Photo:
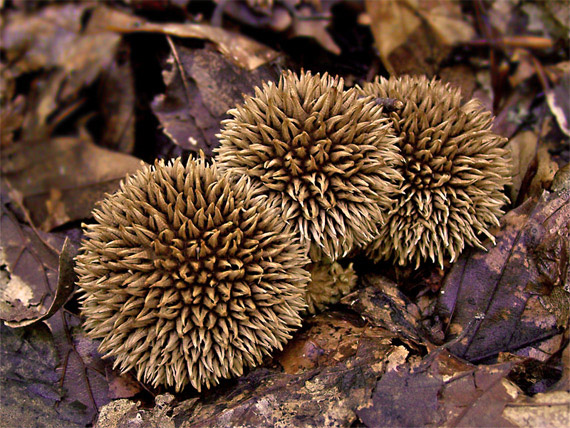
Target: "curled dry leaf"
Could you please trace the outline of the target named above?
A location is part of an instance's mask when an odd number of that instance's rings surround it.
[[[92,19],[96,18],[101,23],[101,27],[109,31],[114,31],[124,33],[155,33],[184,38],[196,38],[211,41],[225,57],[240,67],[250,71],[255,69],[262,65],[275,59],[279,53],[241,34],[205,24],[183,23],[167,23],[161,24],[148,22],[140,18],[105,7],[100,7],[94,10]]]
[[[76,277],[73,270],[74,263],[73,258],[77,252],[70,240],[66,237],[63,246],[59,255],[59,264],[58,277],[55,295],[49,307],[46,312],[35,317],[31,318],[22,319],[18,321],[3,320],[8,327],[25,327],[31,325],[49,318],[53,315],[67,302],[74,290],[75,280]]]
[[[570,91],[570,71],[567,71],[562,77],[554,86],[554,87],[547,90],[546,95],[548,104],[552,113],[555,117],[560,128],[567,136],[570,136],[570,103],[568,95]]]
[[[61,299],[55,299],[58,280],[58,257],[65,240],[62,236],[45,233],[20,224],[15,217],[2,205],[2,210],[0,223],[2,240],[0,247],[0,258],[2,287],[0,291],[0,318],[9,325],[18,326],[21,322],[25,325],[31,320],[38,319],[62,305],[69,295],[65,290],[71,291],[67,287],[68,283],[61,283],[66,289],[60,291]]]
[[[465,338],[450,348],[458,356],[474,361],[496,356],[499,352],[508,351],[525,355],[529,352],[538,357],[541,352],[532,350],[558,333],[560,325],[566,325],[570,296],[568,292],[568,261],[570,233],[570,192],[565,191],[544,191],[540,198],[532,198],[503,217],[501,229],[497,234],[497,245],[489,248],[488,252],[473,250],[461,257],[446,277],[439,301],[441,314],[448,318],[448,339],[464,333]],[[552,307],[547,304],[549,297],[557,294],[557,305]],[[476,320],[474,327],[466,333],[464,331],[472,320]],[[560,346],[560,339],[551,346]],[[547,353],[558,350],[548,348]]]
[[[514,136],[509,142],[507,147],[510,151],[513,171],[512,176],[512,182],[509,194],[511,201],[517,201],[524,183],[528,187],[529,176],[531,173],[530,168],[536,159],[538,140],[538,136],[533,131],[523,131]]]

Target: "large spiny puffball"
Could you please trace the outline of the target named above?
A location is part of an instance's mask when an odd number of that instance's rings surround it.
[[[216,150],[220,169],[238,177],[247,176],[268,195],[268,203],[279,208],[285,220],[301,238],[303,244],[316,246],[332,261],[344,256],[356,247],[364,246],[378,233],[377,225],[383,221],[383,213],[392,205],[400,176],[393,166],[401,161],[389,121],[382,114],[382,108],[370,97],[362,97],[354,90],[345,91],[342,78],[303,72],[299,75],[289,71],[282,75],[277,85],[270,82],[255,90],[255,96],[246,98],[244,104],[229,111],[232,118],[223,122],[223,128],[219,136],[221,144]]]
[[[495,241],[488,228],[499,225],[499,219],[503,212],[501,208],[509,199],[503,194],[504,186],[510,182],[511,172],[510,160],[505,145],[507,140],[492,132],[493,117],[476,99],[462,103],[460,91],[438,81],[420,77],[405,76],[398,78],[378,78],[372,83],[365,84],[360,91],[361,95],[400,100],[404,107],[389,114],[404,160],[397,169],[404,178],[400,188],[400,193],[377,237],[368,248],[368,254],[375,260],[394,259],[401,265],[416,264],[430,260],[442,266],[446,258],[453,262],[466,246],[482,247],[481,235]]]
[[[220,379],[241,375],[244,368],[256,366],[276,348],[280,349],[301,322],[300,313],[305,309],[304,292],[310,276],[303,268],[309,261],[297,238],[287,231],[278,214],[263,207],[263,196],[255,196],[248,178],[231,181],[203,159],[191,160],[185,165],[178,159],[167,163],[161,161],[140,171],[123,182],[119,191],[105,199],[94,213],[96,224],[86,226],[86,236],[77,260],[78,284],[82,291],[82,313],[85,317],[85,327],[90,337],[102,340],[99,349],[106,357],[114,357],[115,363],[122,371],[134,370],[138,378],[155,386],[161,384],[181,390],[189,383],[198,390],[218,383]]]

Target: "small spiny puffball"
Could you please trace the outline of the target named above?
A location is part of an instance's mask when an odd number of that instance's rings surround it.
[[[345,255],[356,247],[364,246],[378,233],[377,226],[383,219],[383,212],[393,204],[398,182],[401,178],[393,166],[401,161],[389,121],[382,115],[382,108],[371,97],[363,98],[354,90],[345,91],[342,79],[308,72],[297,75],[290,71],[282,75],[277,85],[270,82],[255,90],[255,97],[246,97],[244,104],[229,111],[232,118],[223,122],[223,128],[219,136],[221,144],[216,150],[220,168],[238,177],[247,176],[268,195],[268,204],[279,207],[285,220],[301,238],[307,247],[311,244],[320,248],[326,256],[333,260]]]
[[[301,322],[300,313],[305,309],[304,292],[310,276],[303,267],[309,262],[303,246],[287,231],[278,213],[264,208],[262,195],[255,196],[248,178],[232,181],[220,174],[215,164],[209,164],[203,159],[188,160],[186,165],[179,159],[167,163],[160,161],[127,178],[116,193],[106,198],[94,212],[96,223],[87,226],[76,268],[82,293],[82,312],[89,337],[102,340],[99,349],[106,357],[115,357],[115,365],[123,371],[134,370],[138,379],[156,386],[161,384],[181,390],[189,383],[198,390],[217,384],[220,379],[242,375],[244,368],[259,365],[264,355],[281,348]]]
[[[428,259],[443,266],[444,259],[455,260],[467,245],[481,247],[480,235],[486,236],[494,242],[490,227],[499,225],[499,218],[504,212],[500,209],[509,199],[503,194],[504,186],[510,183],[511,171],[510,159],[505,148],[506,139],[492,132],[493,116],[475,99],[462,104],[460,91],[438,81],[420,77],[405,77],[387,79],[379,78],[360,89],[361,95],[400,100],[405,105],[399,110],[389,113],[404,161],[397,169],[403,177],[399,195],[377,237],[368,248],[368,253],[374,260],[395,259],[400,265],[415,264],[415,268]]]

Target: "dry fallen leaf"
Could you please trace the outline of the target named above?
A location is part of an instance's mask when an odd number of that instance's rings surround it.
[[[543,146],[544,147],[539,147],[536,156],[536,171],[529,186],[527,193],[528,196],[539,196],[544,189],[549,189],[554,178],[559,168],[557,163],[552,160],[548,148]]]
[[[73,270],[74,263],[73,261],[76,251],[70,240],[66,238],[59,256],[59,260],[58,279],[55,294],[48,309],[42,314],[29,318],[25,318],[17,321],[3,320],[8,327],[25,327],[31,325],[49,318],[59,310],[67,301],[73,293],[75,284],[75,274]],[[8,294],[6,297],[10,297]]]
[[[0,406],[0,419],[3,427],[23,427],[46,426],[57,428],[78,428],[83,427],[92,422],[94,412],[75,399],[64,399],[65,391],[60,387],[59,376],[56,372],[56,368],[61,361],[56,351],[52,336],[48,328],[42,323],[28,328],[13,330],[0,323],[0,354],[2,361],[0,368],[0,388],[2,392],[2,406]]]
[[[439,349],[429,354],[422,360],[416,363],[400,365],[386,371],[376,384],[370,405],[361,407],[357,413],[362,422],[369,427],[376,427],[380,420],[382,425],[398,427],[419,426],[513,426],[501,414],[506,405],[518,396],[518,388],[505,378],[513,366],[510,362],[492,366],[473,366],[449,354],[445,350]]]
[[[525,178],[528,180],[528,176],[531,165],[536,158],[537,148],[539,138],[533,131],[524,131],[519,133],[509,140],[507,147],[510,151],[513,169],[512,180],[512,184],[510,188],[509,196],[511,201],[516,202]]]
[[[6,61],[15,77],[26,75],[31,76],[43,70],[33,79],[27,99],[27,110],[22,129],[22,140],[30,140],[44,138],[46,133],[71,111],[77,108],[81,89],[91,85],[112,62],[116,47],[120,40],[120,35],[107,31],[83,31],[83,25],[94,18],[88,19],[90,9],[87,4],[66,4],[43,8],[38,13],[30,15],[22,12],[9,13],[3,26],[2,37],[2,46]]]
[[[251,71],[266,63],[276,59],[279,53],[241,34],[205,24],[183,23],[152,23],[137,17],[105,7],[100,7],[94,10],[92,19],[101,22],[101,27],[109,31],[114,31],[122,33],[155,33],[184,38],[195,38],[211,41],[225,57],[240,67]]]
[[[459,3],[440,0],[433,1],[419,0],[387,0],[381,1],[367,0],[365,4],[375,42],[384,65],[390,74],[423,74],[434,75],[440,62],[446,57],[454,45],[471,40],[475,33],[470,23],[466,22]]]
[[[334,40],[328,32],[327,29],[330,23],[330,12],[329,14],[329,20],[322,16],[318,19],[314,19],[315,12],[313,8],[303,5],[298,10],[293,21],[292,30],[292,35],[296,37],[312,37],[324,48],[336,55],[340,55],[341,51],[340,47],[336,44]],[[332,6],[332,2],[328,2],[328,7]]]
[[[95,203],[102,199],[104,195],[117,189],[120,181],[128,174],[135,172],[142,166],[142,161],[132,156],[115,152],[97,146],[85,137],[64,137],[33,143],[20,143],[2,151],[1,157],[2,161],[1,169],[3,177],[22,195],[24,204],[29,211],[32,221],[43,230],[49,230],[73,220],[79,220],[88,218]]]
[[[456,372],[452,374],[450,379],[447,379],[445,388],[441,393],[441,410],[446,416],[446,426],[453,427],[486,427],[490,426],[515,427],[502,413],[506,406],[519,396],[520,390],[506,378],[512,366],[509,362],[490,366],[481,365],[462,372]]]
[[[551,428],[566,427],[570,426],[570,392],[566,391],[552,391],[554,392],[540,393],[532,397],[521,396],[514,402],[507,404],[503,412],[503,417],[508,420],[518,427],[532,427]]]
[[[420,323],[420,312],[416,305],[412,302],[400,291],[395,283],[379,275],[371,275],[363,276],[364,287],[344,297],[341,302],[349,307],[375,326],[381,327],[417,343],[423,343],[426,338]]]
[[[463,335],[463,339],[449,348],[456,354],[471,361],[482,360],[506,351],[545,358],[543,353],[555,352],[562,342],[554,337],[559,333],[560,317],[567,312],[570,301],[568,290],[567,260],[570,237],[570,192],[544,191],[540,198],[532,198],[503,217],[501,230],[496,235],[497,245],[489,248],[488,252],[473,250],[464,254],[453,267],[446,278],[439,298],[440,312],[448,321],[447,339]],[[552,309],[540,301],[556,291],[561,293],[558,299],[564,309]],[[548,349],[542,349],[541,344],[551,340]],[[473,328],[468,327],[473,320]],[[549,272],[550,277],[544,275]]]
[[[64,310],[63,306],[74,289],[73,250],[69,240],[60,234],[49,234],[23,225],[2,205],[1,231],[0,306],[0,316],[2,323],[2,358],[3,364],[10,376],[1,375],[4,382],[2,391],[10,391],[10,399],[3,403],[7,412],[5,420],[21,420],[20,426],[36,426],[28,421],[45,417],[45,424],[51,426],[84,426],[92,420],[98,407],[109,402],[109,385],[104,375],[106,364],[94,350],[98,346],[95,341],[80,340],[82,333],[77,327],[79,319]],[[38,360],[44,363],[41,369],[34,368]],[[53,412],[56,402],[58,411]],[[11,330],[8,326],[20,328]],[[19,392],[13,392],[15,387]]]
[[[310,1],[288,0],[282,0],[278,2],[264,0],[260,1],[238,1],[215,0],[218,4],[212,20],[212,24],[220,26],[222,22],[222,14],[227,15],[240,22],[252,27],[270,29],[275,32],[284,32],[288,38],[301,37],[312,38],[325,49],[337,55],[341,54],[341,50],[327,30],[332,20],[332,7],[341,2],[337,0],[314,0]]]
[[[135,143],[135,105],[136,99],[134,77],[131,63],[129,59],[130,53],[130,45],[123,41],[119,46],[113,61],[106,70],[102,73],[99,94],[99,105],[104,124],[100,138],[100,144],[105,147],[128,154],[133,154]]]
[[[16,325],[27,320],[36,319],[47,313],[53,304],[60,306],[65,302],[55,302],[58,279],[58,258],[65,239],[62,235],[48,234],[20,224],[14,215],[2,205],[0,227],[2,239],[0,246],[1,283],[0,294],[0,319],[7,323]]]
[[[220,121],[225,118],[228,110],[243,101],[243,94],[252,94],[254,86],[260,86],[263,81],[276,79],[276,70],[267,66],[260,67],[252,71],[248,71],[235,65],[213,49],[207,46],[203,49],[192,49],[174,41],[171,45],[172,52],[167,61],[168,66],[163,73],[166,91],[155,98],[152,104],[152,109],[157,116],[165,132],[174,143],[184,149],[196,152],[201,149],[207,154],[211,154],[214,147],[219,144],[216,135],[220,129]]]
[[[317,367],[329,366],[353,356],[358,348],[360,338],[366,328],[360,319],[331,312],[309,318],[303,331],[296,335],[286,346],[284,350],[276,355],[275,359],[283,368],[285,373],[296,374]],[[387,332],[387,340],[393,335]]]

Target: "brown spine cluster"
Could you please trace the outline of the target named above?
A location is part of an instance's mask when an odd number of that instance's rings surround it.
[[[239,177],[248,176],[269,195],[268,203],[279,208],[284,218],[307,246],[310,243],[319,247],[326,256],[334,260],[345,255],[355,247],[367,244],[377,233],[377,224],[383,220],[383,212],[391,206],[400,176],[393,166],[402,160],[397,153],[396,140],[390,133],[390,123],[382,114],[382,108],[370,98],[361,98],[355,90],[345,90],[342,79],[305,73],[299,75],[289,72],[282,75],[278,85],[268,83],[257,89],[254,97],[247,97],[244,103],[229,112],[233,117],[223,123],[217,157],[221,169]]]
[[[389,114],[404,162],[398,166],[399,173],[404,177],[399,195],[377,237],[368,248],[368,254],[375,260],[395,258],[401,265],[413,263],[417,266],[428,259],[443,265],[445,259],[455,260],[467,245],[482,247],[479,235],[484,235],[495,241],[488,228],[498,225],[502,206],[509,201],[503,192],[504,186],[510,182],[511,170],[504,139],[491,131],[493,117],[476,99],[462,104],[460,92],[438,81],[425,78],[405,76],[400,78],[380,79],[365,85],[360,91],[362,95],[399,100],[404,105]]]
[[[123,371],[134,370],[138,378],[153,385],[164,384],[180,390],[189,383],[198,390],[218,383],[219,379],[243,374],[244,368],[258,365],[264,356],[281,347],[301,323],[300,313],[306,306],[303,295],[310,276],[303,267],[309,262],[304,249],[293,235],[285,231],[285,225],[275,211],[264,208],[263,197],[255,195],[247,178],[232,182],[203,160],[190,160],[186,166],[178,159],[170,163],[159,162],[126,179],[119,191],[105,199],[94,213],[96,224],[86,226],[86,235],[76,267],[82,292],[82,312],[86,319],[85,326],[90,337],[103,339],[99,349],[107,357],[115,357],[115,365]]]
[[[306,290],[305,299],[307,303],[307,314],[315,314],[324,310],[329,306],[337,303],[355,287],[358,279],[357,275],[353,267],[353,263],[349,263],[346,267],[341,263],[334,261],[323,255],[321,251],[315,247],[310,248],[309,256],[312,262],[305,268],[309,271],[311,278]]]

